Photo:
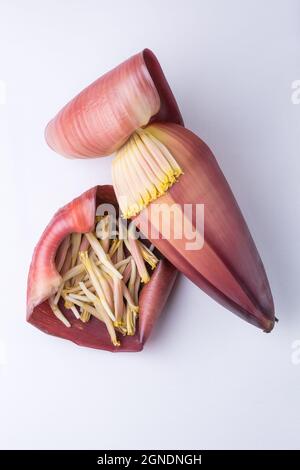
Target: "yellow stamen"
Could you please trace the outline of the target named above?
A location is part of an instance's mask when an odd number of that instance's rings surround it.
[[[81,234],[79,233],[73,233],[71,236],[71,268],[75,266],[78,255],[81,242]]]
[[[109,256],[106,254],[101,245],[93,233],[86,233],[85,235],[96,254],[100,262],[104,264],[111,272],[112,274],[121,279],[122,275],[117,271],[111,261]]]
[[[50,297],[49,300],[49,304],[55,316],[67,327],[71,327],[71,325],[70,323],[60,310],[56,304],[55,305],[53,297]]]
[[[100,283],[97,276],[94,271],[92,267],[92,265],[87,252],[80,252],[80,258],[85,267],[86,270],[99,298],[104,308],[112,320],[115,321],[115,317],[111,309],[110,308]],[[81,287],[84,292],[83,286],[82,288],[83,283],[80,282],[79,284]]]
[[[88,310],[84,309],[83,308],[82,314],[81,312],[80,318],[82,322],[87,323],[90,319],[91,314]]]
[[[114,239],[109,250],[109,256],[112,257],[114,255],[121,243],[121,240],[119,240],[115,239],[115,241]]]
[[[88,312],[99,320],[105,323],[106,326],[112,342],[114,346],[120,346],[120,343],[117,339],[113,324],[111,320],[108,316],[104,309],[102,307],[100,303],[97,303],[95,307],[93,307],[78,300],[74,300],[74,303],[80,307],[84,310],[88,311]]]
[[[134,222],[131,222],[128,231],[128,240],[124,240],[126,246],[128,250],[131,254],[137,266],[138,271],[141,277],[142,282],[146,284],[150,279],[150,277],[147,271],[140,247],[136,238],[135,233],[135,227],[133,223]]]
[[[73,302],[72,302],[68,300],[67,299],[64,303],[64,307],[67,309],[71,309],[73,305]]]
[[[153,271],[155,268],[159,260],[158,259],[151,250],[144,245],[141,241],[138,241],[141,251],[143,257],[145,261],[149,264]]]
[[[146,129],[137,130],[116,154],[116,158],[113,161],[113,177],[114,185],[122,212],[125,218],[129,218],[136,215],[151,202],[155,200],[166,192],[177,180],[183,172],[175,159],[165,145],[164,145]]]

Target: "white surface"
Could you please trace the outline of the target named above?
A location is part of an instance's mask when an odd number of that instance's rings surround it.
[[[299,141],[300,105],[291,104],[292,82],[300,78],[299,47],[299,1],[185,1],[163,0],[139,1],[2,0],[0,8],[0,79],[6,83],[7,96],[0,106],[1,202],[1,269],[0,448],[192,448],[299,448],[300,428],[300,355],[295,351],[292,362],[293,342],[300,339],[300,308]],[[154,333],[142,354],[114,354],[77,347],[71,343],[47,336],[25,323],[25,295],[27,271],[33,248],[45,226],[56,209],[89,187],[110,181],[110,158],[91,161],[68,161],[54,154],[45,144],[43,134],[45,124],[61,106],[84,86],[143,47],[151,47],[158,57],[176,96],[188,127],[200,135],[212,148],[237,197],[262,256],[273,291],[279,323],[269,336],[228,313],[182,276]]]

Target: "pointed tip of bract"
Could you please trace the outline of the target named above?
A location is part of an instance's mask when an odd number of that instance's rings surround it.
[[[266,333],[270,333],[273,329],[275,325],[275,318],[273,319],[265,319],[264,324],[263,332],[264,331]]]

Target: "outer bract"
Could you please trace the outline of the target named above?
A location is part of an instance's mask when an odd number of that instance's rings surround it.
[[[160,66],[155,56],[148,48],[135,55],[94,82],[68,103],[48,125],[45,134],[47,142],[55,151],[65,156],[79,158],[105,156],[114,152],[122,145],[136,128],[146,125],[150,121],[167,121],[182,124],[182,118],[177,104]]]
[[[274,325],[274,306],[271,292],[263,265],[246,223],[230,188],[214,156],[205,143],[194,134],[183,127],[173,124],[154,124],[147,129],[170,150],[183,172],[176,183],[165,194],[142,210],[134,221],[151,240],[151,233],[154,237],[153,243],[176,267],[207,293],[229,309],[249,322],[266,331],[270,331]],[[162,227],[153,225],[152,209],[154,204],[171,208],[175,205],[184,211],[184,204],[193,206],[190,220],[194,230],[197,226],[195,204],[204,204],[204,247],[198,250],[187,249],[187,244],[192,242],[184,236],[177,240],[172,231],[169,239],[161,238],[159,232]]]

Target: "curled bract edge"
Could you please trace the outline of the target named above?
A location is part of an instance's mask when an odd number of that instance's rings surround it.
[[[182,117],[175,99],[157,59],[151,50],[145,49],[124,62],[92,83],[67,104],[48,125],[45,132],[46,141],[51,148],[64,156],[80,158],[106,156],[117,150],[137,128],[144,126],[153,121],[165,121],[183,124]]]

